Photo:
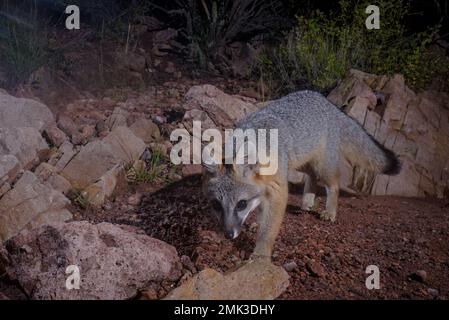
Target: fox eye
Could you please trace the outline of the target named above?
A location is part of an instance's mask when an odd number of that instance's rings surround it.
[[[246,209],[247,205],[247,201],[245,200],[240,200],[237,204],[236,208],[238,211],[242,211],[242,210]]]
[[[222,206],[219,200],[215,199],[214,199],[211,204],[213,209],[218,212],[221,212],[222,210]]]

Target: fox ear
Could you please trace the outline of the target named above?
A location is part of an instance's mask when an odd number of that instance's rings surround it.
[[[212,174],[216,174],[220,172],[221,165],[213,163],[205,163],[204,161],[203,165],[203,169],[208,173]]]
[[[238,150],[236,154],[236,158],[234,159],[233,168],[236,173],[241,176],[247,178],[255,176],[259,173],[260,166],[257,160],[256,149],[249,147],[245,149],[243,144]]]
[[[215,174],[219,173],[222,167],[222,165],[215,157],[211,156],[209,152],[203,152],[202,157],[203,155],[203,162],[202,160],[203,167],[206,172],[211,174]]]
[[[250,178],[256,176],[259,172],[259,168],[260,168],[259,164],[243,164],[239,165],[234,164],[234,171],[239,175],[245,178]]]

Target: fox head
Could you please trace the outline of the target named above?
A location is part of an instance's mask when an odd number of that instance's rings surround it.
[[[227,164],[221,165],[214,164],[210,165],[204,165],[204,174],[203,191],[205,195],[210,201],[214,213],[227,239],[233,239],[237,238],[241,231],[244,223],[251,212],[257,208],[262,200],[262,187],[255,183],[253,178],[257,170],[256,166]]]

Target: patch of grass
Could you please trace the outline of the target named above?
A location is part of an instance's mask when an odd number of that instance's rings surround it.
[[[8,85],[12,86],[28,78],[30,74],[38,69],[46,63],[49,55],[49,48],[48,31],[45,24],[40,23],[37,14],[37,9],[32,6],[29,12],[11,12],[4,10],[0,10],[0,56],[8,78]]]
[[[151,157],[146,163],[142,161],[132,161],[126,164],[124,168],[127,181],[133,184],[141,184],[154,182],[161,174],[161,166],[163,163],[163,155],[161,151],[157,149],[152,151]]]
[[[83,192],[83,190],[77,188],[73,188],[68,195],[72,202],[74,204],[83,210],[87,210],[91,208],[91,204],[88,198]]]

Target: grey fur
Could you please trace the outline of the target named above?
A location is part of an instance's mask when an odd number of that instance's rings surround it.
[[[209,198],[218,200],[221,204],[222,210],[217,214],[225,232],[232,235],[239,232],[247,215],[236,214],[236,204],[242,199],[255,201],[259,204],[258,213],[260,230],[255,250],[255,255],[270,256],[273,244],[283,218],[288,196],[287,180],[288,168],[306,172],[306,181],[304,192],[308,197],[302,208],[312,209],[317,181],[323,181],[327,192],[326,209],[321,213],[321,217],[326,220],[335,221],[339,189],[339,166],[342,156],[355,165],[363,167],[377,173],[395,173],[399,171],[400,164],[396,156],[377,142],[354,120],[342,112],[320,93],[309,91],[300,91],[289,95],[273,102],[264,108],[248,116],[237,124],[238,129],[278,129],[279,144],[278,172],[272,181],[265,179],[257,179],[257,166],[252,175],[238,173],[246,170],[220,170],[218,166],[214,169],[209,167],[208,177],[205,181],[204,191]]]

